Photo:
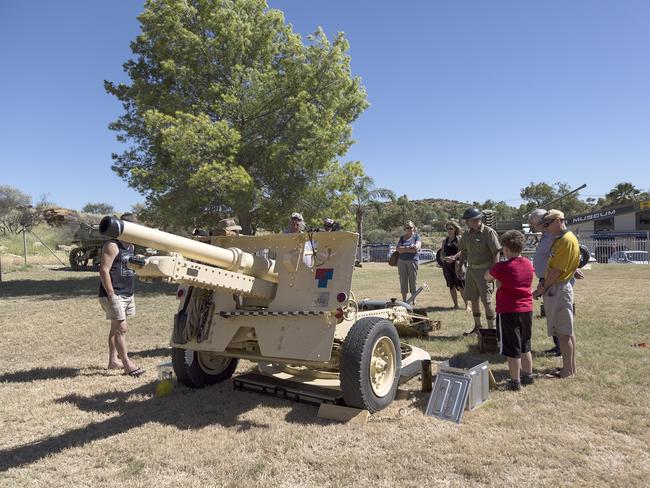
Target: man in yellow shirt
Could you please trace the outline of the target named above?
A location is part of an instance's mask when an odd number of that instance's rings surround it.
[[[573,297],[573,290],[571,281],[578,267],[580,259],[579,244],[574,234],[567,230],[563,212],[552,209],[545,214],[542,219],[542,224],[549,234],[553,235],[556,239],[551,248],[550,258],[548,262],[544,278],[540,282],[533,295],[536,298],[543,295],[547,321],[547,331],[549,336],[558,335],[563,361],[563,365],[561,369],[555,376],[562,378],[573,377],[576,373],[575,353],[576,341],[574,330]]]

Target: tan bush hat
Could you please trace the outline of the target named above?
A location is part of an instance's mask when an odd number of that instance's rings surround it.
[[[542,221],[544,223],[548,223],[552,222],[557,219],[564,220],[565,220],[565,217],[563,212],[555,209],[551,209],[543,216]]]
[[[236,223],[235,219],[231,218],[227,218],[219,221],[217,225],[217,229],[221,229],[235,231],[241,231],[242,227]]]

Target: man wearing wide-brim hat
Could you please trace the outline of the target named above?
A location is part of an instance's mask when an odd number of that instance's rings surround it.
[[[535,298],[543,296],[547,321],[547,331],[549,336],[558,335],[563,362],[562,368],[555,376],[562,378],[573,377],[576,373],[575,353],[576,341],[574,330],[573,295],[572,279],[578,267],[580,259],[580,250],[578,241],[574,234],[566,228],[564,213],[555,209],[550,209],[542,218],[542,225],[548,233],[555,237],[551,250],[544,277],[533,294]]]

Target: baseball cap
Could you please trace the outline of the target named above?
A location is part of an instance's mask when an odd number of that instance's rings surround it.
[[[302,214],[298,213],[299,212],[295,212],[291,214],[291,219],[296,219],[302,221],[303,219],[303,218]]]
[[[551,209],[543,216],[542,221],[544,223],[548,223],[552,222],[557,219],[564,220],[565,218],[564,213],[561,211],[555,209]]]

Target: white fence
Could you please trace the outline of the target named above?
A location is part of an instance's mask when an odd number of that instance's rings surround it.
[[[581,238],[580,243],[586,246],[599,263],[607,263],[609,258],[615,253],[621,251],[641,251],[650,252],[650,239],[638,237],[613,237],[611,238]],[[642,254],[647,262],[647,254]]]

